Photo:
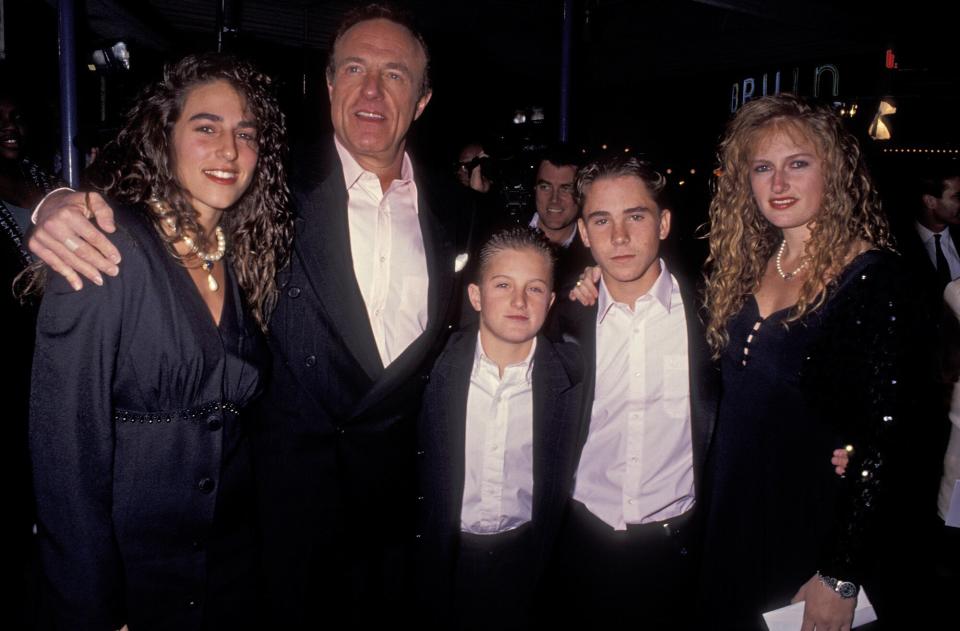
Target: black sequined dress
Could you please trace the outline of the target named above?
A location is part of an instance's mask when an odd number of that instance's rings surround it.
[[[887,475],[900,467],[893,442],[916,390],[911,383],[920,374],[915,365],[912,308],[896,255],[873,250],[856,257],[840,275],[823,306],[785,328],[786,309],[762,318],[752,295],[729,325],[729,343],[721,359],[722,399],[708,470],[710,478],[702,592],[703,619],[713,628],[764,628],[760,613],[786,605],[801,586],[816,572],[856,582],[868,580],[876,560],[871,547]],[[855,449],[848,476],[841,478],[834,473],[830,460],[833,449],[850,443]]]

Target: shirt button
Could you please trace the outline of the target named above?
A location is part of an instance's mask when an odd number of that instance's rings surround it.
[[[382,263],[386,261],[386,257],[384,256],[380,256],[380,262]]]
[[[208,494],[212,492],[215,487],[215,483],[213,479],[209,478],[203,478],[197,483],[197,487],[202,493]]]
[[[297,287],[290,287],[292,288],[288,289],[287,294],[290,298],[297,298],[300,294],[301,290]]]
[[[316,356],[314,355],[310,355],[305,358],[305,362],[304,362],[307,367],[313,367],[316,363]]]
[[[641,378],[641,372],[638,371],[634,373],[634,376],[639,378],[640,376]]]
[[[213,414],[206,418],[206,424],[207,428],[211,431],[216,431],[222,428],[222,421],[219,415]]]
[[[198,551],[202,548],[202,543],[198,540],[195,540],[191,541],[191,546],[193,550]]]

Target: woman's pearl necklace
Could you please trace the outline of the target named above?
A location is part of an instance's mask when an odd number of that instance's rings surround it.
[[[776,269],[781,278],[788,281],[792,279],[804,269],[808,262],[805,258],[796,269],[791,272],[784,272],[782,265],[782,257],[786,247],[786,240],[784,239],[781,243],[775,258],[775,263]]]

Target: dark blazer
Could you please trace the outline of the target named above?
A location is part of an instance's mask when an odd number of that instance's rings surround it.
[[[913,219],[904,219],[893,226],[897,249],[901,254],[907,268],[924,293],[931,306],[938,308],[937,314],[939,317],[939,307],[943,301],[942,288],[938,283],[936,269],[922,242],[918,233]],[[957,251],[960,252],[960,226],[951,226],[948,231]]]
[[[568,247],[556,249],[557,261],[555,276],[555,284],[558,296],[565,297],[567,293],[575,284],[587,266],[592,266],[596,264],[589,249],[583,242],[577,229],[573,240]]]
[[[217,328],[187,271],[168,252],[148,220],[137,211],[119,207],[114,211],[118,228],[113,240],[123,258],[123,273],[76,293],[59,274],[50,274],[38,320],[30,412],[30,442],[38,510],[38,531],[45,581],[41,628],[114,629],[127,622],[131,628],[158,629],[243,628],[255,614],[257,554],[248,418],[241,408],[256,396],[267,361],[265,345],[229,274],[221,321]]]
[[[347,550],[373,549],[386,539],[401,544],[413,540],[414,454],[414,424],[429,369],[442,348],[458,307],[459,290],[454,268],[456,253],[451,235],[439,219],[450,207],[441,185],[430,181],[415,167],[419,214],[429,277],[427,330],[386,368],[381,364],[362,296],[353,272],[347,211],[348,199],[341,164],[331,141],[313,178],[297,186],[294,248],[290,263],[279,275],[280,299],[270,321],[273,374],[263,401],[256,461],[264,540],[264,563],[269,597],[279,624],[317,621],[329,613],[349,581],[340,556]]]
[[[421,599],[441,609],[450,604],[459,533],[465,478],[465,434],[467,401],[477,339],[477,327],[470,327],[453,335],[433,369],[418,424],[418,462],[419,492],[418,497],[419,586]],[[530,574],[534,581],[541,576],[555,541],[572,489],[577,460],[583,389],[582,361],[576,345],[551,342],[542,334],[538,339],[533,361],[533,500],[531,520],[534,562]]]
[[[705,477],[705,464],[716,420],[719,400],[719,368],[712,359],[706,342],[704,326],[700,316],[701,301],[691,287],[678,278],[685,311],[688,341],[689,377],[692,440],[696,501],[700,505],[709,495]],[[580,344],[585,365],[583,418],[579,447],[581,451],[587,439],[595,389],[596,371],[596,323],[598,308],[596,303],[590,307],[585,307],[577,302],[565,300],[556,309],[549,324],[551,337],[575,341]]]

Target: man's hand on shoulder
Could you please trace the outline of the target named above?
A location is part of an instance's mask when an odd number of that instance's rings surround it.
[[[56,272],[64,276],[75,291],[82,288],[81,275],[99,285],[103,285],[102,272],[115,277],[119,272],[120,254],[103,232],[111,233],[115,231],[113,211],[98,193],[74,192],[66,189],[49,195],[36,210],[36,226],[30,233],[28,244],[30,251]]]
[[[597,300],[599,296],[599,291],[598,286],[601,276],[601,270],[599,266],[590,266],[585,268],[574,288],[570,291],[568,296],[571,301],[578,301],[585,306],[592,306]]]

